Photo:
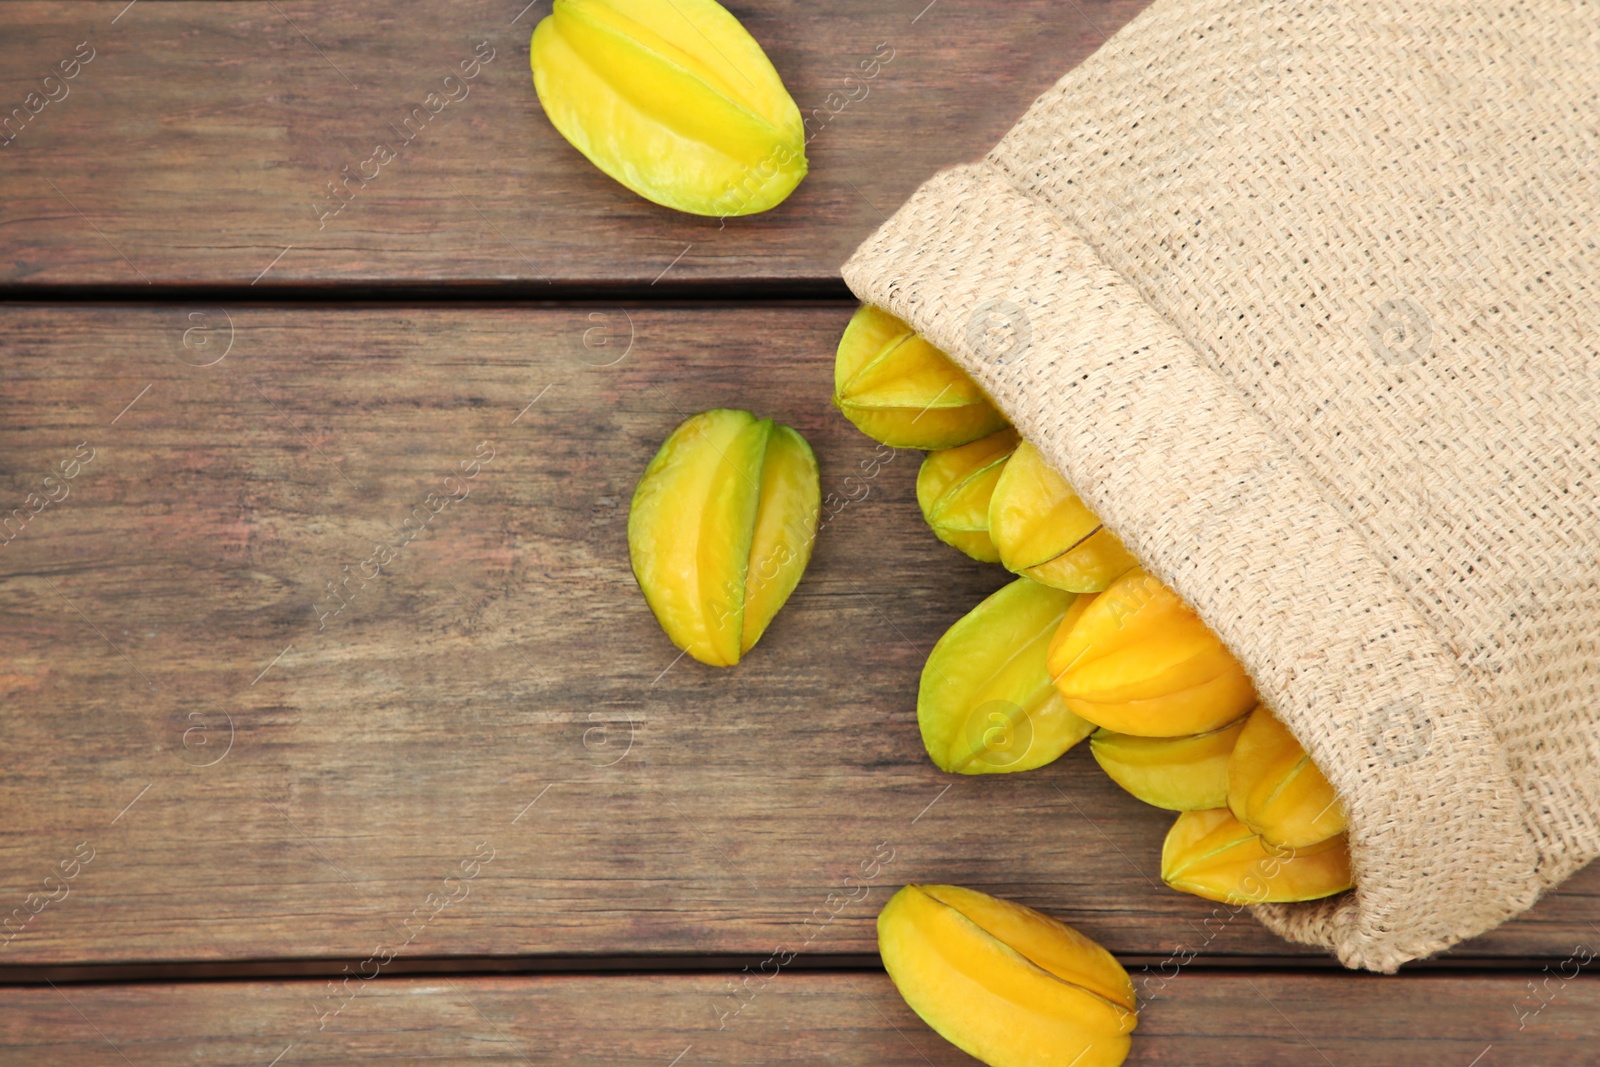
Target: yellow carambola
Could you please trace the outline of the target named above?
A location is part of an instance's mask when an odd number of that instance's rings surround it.
[[[852,318],[839,342],[835,364],[835,405],[856,427],[877,441],[895,447],[939,450],[966,444],[1004,428],[1008,424],[974,380],[943,353],[894,316],[872,305],[863,305]]]
[[[1125,970],[1104,948],[1071,927],[1034,910],[969,889],[944,885],[907,885],[891,898],[877,918],[878,942],[885,969],[908,1005],[946,1040],[993,1067],[1117,1067],[1125,1061],[1138,1019],[1134,988]]]
[[[680,211],[709,216],[736,216],[767,210],[785,199],[806,174],[805,131],[799,111],[762,48],[727,10],[712,0],[555,0],[552,13],[535,28],[530,47],[532,72],[540,102],[555,128],[602,171],[648,200]]]
[[[1080,614],[1062,624],[1049,649],[1048,670],[1070,711],[1112,732],[1152,737],[1175,737],[1203,733],[1227,724],[1249,712],[1257,702],[1254,688],[1239,662],[1180,598],[1141,568],[1125,573],[1103,592],[1089,597]]]
[[[1136,561],[1031,444],[1024,440],[1011,455],[992,492],[988,518],[988,532],[1004,567],[1042,583],[1075,592],[1098,592],[1136,565]]]
[[[811,555],[820,507],[820,483],[815,457],[803,437],[793,429],[739,410],[718,409],[688,418],[664,442],[636,488],[629,515],[628,537],[633,570],[650,607],[673,643],[700,661],[715,666],[733,665],[753,647],[797,584]]]
[[[1250,716],[1231,755],[1228,770],[1227,805],[1242,823],[1273,845],[1289,848],[1306,848],[1346,831],[1345,813],[1331,785],[1285,725],[1264,706],[1258,706]]]
[[[1326,897],[1348,889],[1353,885],[1347,841],[1343,834],[1302,849],[1276,847],[1264,841],[1225,809],[1182,812],[1168,833],[1162,850],[1162,878],[1173,888],[1214,901],[1240,905],[1279,902],[1298,902]]]
[[[988,533],[988,516],[991,493],[1018,441],[1017,433],[1008,427],[971,443],[930,453],[923,461],[917,479],[917,498],[925,520],[939,538],[973,558],[985,562],[998,562],[999,555]]]
[[[969,774],[1030,770],[1053,761],[1093,730],[1093,726],[1068,710],[1046,671],[1046,653],[1051,636],[1074,610],[1074,595],[1020,578],[991,595],[949,629],[935,645],[924,666],[918,696],[918,722],[926,751],[941,770]]]
[[[1229,761],[1235,745],[1248,720],[1244,718],[1203,734],[1170,738],[1144,737],[1098,730],[1090,737],[1091,752],[1099,765],[1121,787],[1145,803],[1175,811],[1203,810],[1224,807],[1228,804]]]

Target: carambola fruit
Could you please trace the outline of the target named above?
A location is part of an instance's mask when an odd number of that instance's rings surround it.
[[[888,446],[936,450],[962,445],[1001,430],[1008,424],[974,380],[943,353],[894,316],[874,306],[864,304],[851,319],[838,345],[835,366],[835,405],[862,432]]]
[[[727,10],[712,0],[555,0],[552,13],[538,24],[531,40],[531,66],[538,97],[553,126],[575,147],[605,173],[648,200],[680,211],[709,216],[736,216],[767,210],[782,201],[806,175],[805,131],[799,111],[762,48]]]
[[[1298,902],[1326,897],[1351,888],[1352,878],[1346,837],[1341,835],[1302,849],[1285,849],[1265,842],[1225,809],[1183,812],[1165,838],[1162,854],[1162,878],[1169,886],[1210,900],[1237,905],[1276,902]]]
[[[1137,565],[1135,560],[1031,444],[1024,440],[1011,455],[992,492],[987,529],[1004,567],[1042,583],[1075,592],[1095,592],[1105,589],[1114,579]]]
[[[879,947],[886,971],[908,1005],[943,1038],[993,1067],[1116,1067],[1125,1061],[1138,1019],[1134,988],[1125,970],[1104,948],[1071,927],[1034,910],[969,889],[942,885],[907,885],[887,902],[877,920]]]
[[[930,453],[923,461],[917,479],[917,496],[924,518],[940,540],[983,562],[998,562],[999,555],[988,533],[988,514],[991,494],[1012,451],[1017,447],[1018,437],[1014,430],[1007,428],[970,443]]]
[[[1029,770],[1053,761],[1093,730],[1093,726],[1068,710],[1046,671],[1046,652],[1053,634],[1074,609],[1075,595],[1019,578],[991,595],[949,629],[934,646],[923,668],[918,697],[918,720],[924,745],[934,763],[944,771],[975,774]]]
[[[1249,712],[1258,701],[1252,684],[1237,660],[1182,600],[1143,569],[1134,569],[1088,601],[1082,611],[1059,630],[1050,647],[1048,668],[1070,711],[1112,732],[1154,737],[1175,737],[1206,732],[1227,724]]]
[[[1177,812],[1221,808],[1228,804],[1229,758],[1247,719],[1243,719],[1202,734],[1168,738],[1138,736],[1098,730],[1090,737],[1091,752],[1102,769],[1121,787],[1145,803]]]
[[[1243,824],[1275,846],[1302,849],[1346,831],[1345,813],[1333,788],[1286,726],[1263,705],[1256,708],[1242,730],[1228,766],[1227,805]]]
[[[820,509],[820,484],[816,461],[809,445],[797,431],[741,410],[717,409],[688,418],[664,442],[635,489],[627,531],[633,571],[651,609],[673,643],[701,662],[716,666],[733,665],[755,644],[797,584],[810,557]]]

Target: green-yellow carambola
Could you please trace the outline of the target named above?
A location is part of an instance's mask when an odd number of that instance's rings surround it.
[[[806,174],[805,131],[800,113],[766,54],[735,17],[713,0],[555,0],[552,12],[535,29],[530,46],[534,84],[544,110],[558,131],[602,171],[648,200],[673,209],[705,216],[735,216],[765,211],[784,200]]]
[[[732,666],[754,646],[798,583],[810,557],[821,509],[818,466],[810,446],[796,430],[741,410],[717,409],[688,418],[663,443],[637,486],[630,509],[628,535],[631,563],[640,588],[664,631],[677,647],[710,666]]]

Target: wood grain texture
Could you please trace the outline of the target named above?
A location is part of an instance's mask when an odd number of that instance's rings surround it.
[[[824,1064],[938,1067],[977,1063],[934,1034],[905,1006],[883,973],[828,974],[783,973],[737,1001],[726,976],[487,978],[356,981],[336,999],[325,983],[287,982],[39,988],[11,991],[0,1013],[0,1054],[12,1067],[195,1063],[249,1067],[306,1067],[346,1063],[671,1065]],[[1572,1067],[1592,1064],[1600,1031],[1600,980],[1582,976],[1536,998],[1517,977],[1354,977],[1185,973],[1143,1009],[1127,1067],[1303,1067],[1307,1064],[1378,1067]]]
[[[923,526],[913,495],[918,454],[878,449],[830,408],[831,351],[851,308],[818,307],[332,309],[0,307],[8,364],[0,402],[0,516],[9,516],[57,470],[57,497],[0,544],[0,754],[0,912],[38,908],[0,949],[0,963],[364,957],[380,944],[405,957],[471,955],[872,952],[874,915],[892,887],[914,880],[972,884],[1053,912],[1124,954],[1297,955],[1248,918],[1165,889],[1155,879],[1167,816],[1120,793],[1081,751],[1033,774],[946,777],[922,753],[914,697],[924,656],[941,632],[1007,577],[938,543]],[[632,486],[660,441],[688,413],[739,405],[795,425],[817,448],[829,516],[805,581],[746,662],[723,672],[678,657],[651,617],[628,568],[625,523]],[[1593,930],[1599,878],[1592,869],[1456,956],[1564,957]],[[58,476],[82,444],[94,454],[66,483]],[[435,515],[425,501],[464,492]],[[461,466],[492,452],[466,483]]]
[[[1029,0],[997,6],[974,0],[897,0],[886,4],[743,2],[729,5],[766,49],[809,122],[811,173],[793,196],[771,213],[719,223],[650,205],[603,175],[557,134],[542,114],[528,68],[528,39],[549,0],[468,0],[444,8],[417,0],[367,0],[336,5],[254,2],[107,2],[5,2],[0,47],[0,121],[39,94],[0,136],[0,285],[297,285],[359,282],[472,286],[508,282],[566,286],[833,281],[848,252],[937,168],[980,157],[1040,94],[1138,11],[1142,0]],[[440,88],[483,41],[494,55],[464,87]],[[404,121],[431,91],[460,96],[423,120]],[[82,45],[93,58],[64,83],[56,69]],[[862,82],[860,63],[876,54],[893,58]],[[363,167],[383,143],[397,156],[386,164]],[[328,184],[356,176],[331,201]]]

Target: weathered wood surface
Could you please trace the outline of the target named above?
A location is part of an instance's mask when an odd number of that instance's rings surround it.
[[[947,626],[1007,578],[941,545],[924,529],[913,498],[917,454],[878,449],[829,407],[831,350],[851,308],[817,307],[322,309],[70,306],[0,308],[7,382],[0,394],[0,515],[56,495],[0,548],[0,812],[0,901],[31,916],[0,949],[0,963],[367,957],[380,944],[401,956],[673,954],[872,953],[874,914],[894,886],[913,880],[973,884],[1051,911],[1125,954],[1296,955],[1248,918],[1160,887],[1156,859],[1168,817],[1122,795],[1080,751],[1037,773],[966,778],[939,773],[920,749],[914,698],[924,654]],[[743,406],[797,426],[817,447],[829,515],[806,579],[758,648],[736,669],[718,671],[678,657],[645,606],[629,571],[624,524],[632,486],[659,442],[687,414],[717,406]],[[1457,956],[1563,958],[1593,931],[1600,877],[1591,870]],[[417,507],[429,518],[413,540],[401,528]]]
[[[11,1067],[197,1063],[246,1067],[302,1067],[350,1063],[675,1065],[856,1064],[878,1067],[943,1067],[976,1062],[939,1038],[905,1006],[883,973],[781,973],[762,987],[736,996],[728,979],[718,976],[391,979],[357,980],[333,997],[326,983],[274,982],[11,989],[0,1012],[0,1054]],[[1561,1067],[1592,1064],[1600,1033],[1600,979],[1552,980],[1535,994],[1517,977],[1366,978],[1269,974],[1184,973],[1143,1009],[1127,1067],[1304,1067],[1308,1064],[1377,1067]]]
[[[1142,0],[1027,0],[999,5],[973,0],[894,0],[883,4],[744,2],[729,5],[768,52],[810,123],[810,175],[787,203],[764,215],[718,223],[650,205],[603,175],[563,141],[543,116],[528,68],[528,39],[549,0],[467,0],[444,7],[415,0],[309,5],[293,2],[95,2],[0,2],[0,121],[12,116],[13,127],[0,129],[0,285],[317,285],[341,283],[624,285],[833,281],[847,253],[936,169],[981,156],[1038,95],[1137,12]],[[422,121],[404,122],[431,91],[439,93]],[[396,159],[368,165],[380,143],[393,148]],[[489,61],[473,68],[475,48],[484,42]],[[463,61],[477,76],[460,83]]]

